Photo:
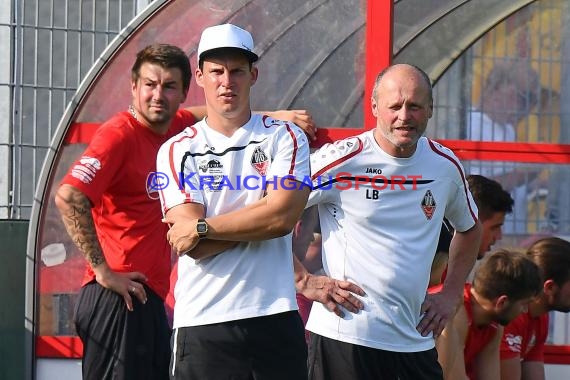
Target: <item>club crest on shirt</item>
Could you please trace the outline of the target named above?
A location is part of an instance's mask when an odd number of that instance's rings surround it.
[[[422,210],[428,220],[431,220],[437,206],[434,198],[433,195],[430,190],[427,190],[422,200],[421,205]]]
[[[254,168],[261,176],[265,176],[269,165],[269,161],[267,156],[263,150],[258,146],[254,151],[251,158],[251,163]]]

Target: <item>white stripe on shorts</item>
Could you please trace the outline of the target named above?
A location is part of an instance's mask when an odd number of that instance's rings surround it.
[[[172,366],[171,373],[174,378],[175,372],[176,362],[177,360],[176,355],[178,343],[177,342],[177,338],[179,329],[177,327],[174,331],[173,347],[172,360]]]

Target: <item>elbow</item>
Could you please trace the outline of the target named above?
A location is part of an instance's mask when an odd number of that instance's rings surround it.
[[[69,205],[69,193],[68,188],[67,190],[65,186],[61,186],[56,193],[54,201],[56,206],[60,213],[64,213],[64,211],[68,209]]]
[[[271,224],[268,232],[271,238],[275,238],[284,236],[292,232],[296,222],[296,220],[291,221],[290,218],[284,217],[273,220],[275,221]]]
[[[64,215],[73,207],[81,206],[86,209],[90,209],[91,205],[89,199],[79,190],[70,185],[65,184],[60,186],[55,195],[55,204],[61,214]]]
[[[279,226],[275,226],[271,229],[270,234],[272,237],[273,238],[281,237],[287,235],[292,232],[292,226],[291,228],[287,228],[287,226],[283,225]]]
[[[303,209],[299,210],[287,210],[287,212],[281,213],[281,217],[275,219],[273,224],[272,222],[272,228],[275,235],[274,237],[279,237],[284,236],[292,232],[301,216]]]

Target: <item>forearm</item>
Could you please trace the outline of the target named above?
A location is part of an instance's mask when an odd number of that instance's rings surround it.
[[[290,233],[303,210],[308,197],[309,189],[295,190],[287,190],[282,189],[268,192],[266,196],[259,200],[240,209],[224,214],[206,218],[207,228],[203,235],[207,240],[240,242],[247,241],[259,241],[272,239]],[[166,238],[178,255],[182,255],[196,248],[200,242],[197,229],[198,219],[204,217],[204,206],[196,203],[185,203],[174,207],[168,210],[163,222],[171,224]],[[219,245],[205,246],[204,251],[196,252],[196,257],[203,255],[211,256],[228,247],[226,244]]]
[[[522,373],[521,380],[545,380],[544,362],[534,361],[529,362],[522,362]]]
[[[442,366],[444,371],[444,380],[470,380],[466,373],[465,364],[463,353],[463,350],[457,350],[453,356],[452,362],[446,364],[446,368]],[[452,348],[448,348],[448,350],[452,350]]]
[[[93,269],[108,269],[108,267],[97,236],[95,227],[91,212],[91,207],[89,199],[80,191],[69,185],[63,184],[56,194],[55,203],[59,210],[67,232],[74,243],[80,250]]]
[[[294,267],[294,279],[297,292],[301,293],[306,286],[307,281],[309,273],[299,259],[293,254],[292,255]]]
[[[448,294],[452,294],[458,297],[462,294],[466,279],[473,267],[476,259],[480,243],[481,231],[481,227],[479,221],[477,224],[467,231],[461,233],[457,232],[454,236],[451,243],[449,257],[447,275],[443,285],[442,291]]]
[[[206,239],[199,242],[199,244],[193,249],[186,253],[190,257],[196,260],[204,259],[215,256],[227,250],[236,246],[239,243],[234,241],[210,240]]]
[[[484,380],[500,380],[500,356],[499,351],[500,343],[503,333],[503,329],[499,328],[496,333],[494,338],[478,353],[476,360],[476,367],[477,379]]]
[[[438,362],[439,362],[444,374],[444,378],[448,379],[452,371],[455,360],[455,357],[457,353],[457,349],[454,335],[452,325],[448,325],[443,331],[441,335],[435,340],[436,349],[438,354]]]
[[[234,241],[214,240],[206,239],[198,240],[196,228],[196,221],[205,216],[205,210],[203,205],[198,203],[184,203],[173,207],[167,211],[165,218],[171,225],[167,236],[182,225],[184,229],[188,229],[187,234],[196,240],[196,246],[187,251],[176,251],[179,255],[184,254],[196,260],[204,259],[221,253],[228,249],[233,247],[239,243]],[[176,249],[178,245],[174,244],[172,248]],[[178,236],[180,238],[185,238],[185,233],[182,237]],[[172,243],[169,238],[169,242]]]
[[[246,241],[257,241],[266,240],[283,236],[291,232],[304,209],[309,193],[309,189],[279,191],[288,191],[291,196],[283,197],[270,194],[257,202],[238,210],[225,214],[207,218],[209,228],[207,238],[215,240]]]
[[[218,240],[218,239],[234,241],[258,241],[267,240],[283,236],[291,232],[294,226],[294,218],[300,216],[300,212],[296,213],[291,213],[288,209],[285,214],[266,206],[251,210],[244,209],[226,214],[206,219],[209,225],[208,239]]]
[[[521,368],[522,362],[519,355],[515,357],[507,359],[500,360],[500,368],[501,380],[522,380]]]

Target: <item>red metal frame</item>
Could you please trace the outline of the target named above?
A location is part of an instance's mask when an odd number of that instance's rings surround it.
[[[570,346],[566,345],[567,346],[555,345],[545,345],[544,360],[545,364],[549,364],[570,365]]]
[[[41,358],[59,358],[78,359],[82,358],[83,352],[83,345],[79,337],[73,336],[36,336],[36,357]]]
[[[365,128],[371,128],[375,126],[375,120],[371,112],[371,98],[372,90],[376,77],[381,70],[389,66],[392,56],[393,28],[393,0],[367,0],[367,7],[366,34],[366,57],[364,105],[364,122]]]

